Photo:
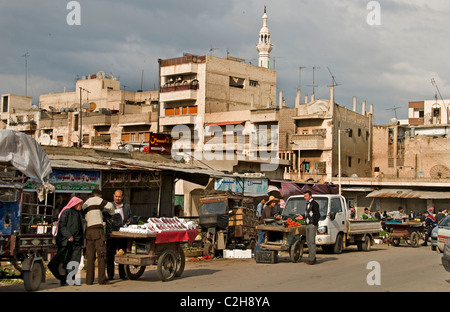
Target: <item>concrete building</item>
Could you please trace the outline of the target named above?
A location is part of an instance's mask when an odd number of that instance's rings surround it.
[[[139,148],[148,144],[150,131],[156,131],[157,119],[158,91],[144,91],[133,92],[120,89],[120,81],[111,76],[107,76],[101,71],[94,75],[84,76],[76,81],[75,91],[71,92],[56,93],[41,95],[39,102],[40,113],[39,124],[39,136],[49,137],[53,145],[66,146],[64,147],[77,146],[116,149],[128,144]]]
[[[449,124],[449,110],[450,100],[437,100],[437,97],[435,100],[413,101],[409,102],[408,113],[408,119],[410,125],[445,125]]]
[[[334,86],[330,86],[330,99],[316,99],[313,95],[310,101],[306,98],[305,104],[300,104],[300,91],[298,91],[295,109],[292,114],[293,126],[293,131],[280,134],[288,138],[289,144],[283,156],[293,162],[292,170],[286,173],[285,177],[294,180],[306,181],[310,180],[317,181],[331,182],[333,177],[338,176],[339,168],[339,150],[341,150],[341,177],[355,176],[362,177],[371,177],[372,130],[373,108],[371,104],[370,110],[366,112],[366,101],[362,103],[361,113],[357,113],[357,100],[354,96],[353,111],[334,103]],[[339,135],[341,139],[341,144],[339,148]]]
[[[1,109],[0,114],[0,129],[8,129],[23,132],[34,138],[36,137],[37,125],[39,117],[39,111],[37,107],[32,105],[32,97],[13,94],[2,94],[0,100],[0,105]]]

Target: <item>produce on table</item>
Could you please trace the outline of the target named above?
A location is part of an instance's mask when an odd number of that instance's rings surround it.
[[[295,227],[300,226],[305,224],[305,222],[302,215],[297,214],[297,215],[294,216],[286,220],[286,227]]]
[[[161,218],[149,218],[145,224],[137,225],[130,225],[125,227],[121,227],[119,231],[123,232],[136,233],[150,234],[155,233],[160,233],[166,231],[183,231],[187,230],[196,229],[196,224],[192,221],[185,221],[184,219],[180,219],[176,217],[170,218],[163,217]]]

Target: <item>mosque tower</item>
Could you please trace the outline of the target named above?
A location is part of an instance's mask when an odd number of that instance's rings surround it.
[[[269,68],[270,54],[270,53],[272,49],[272,45],[270,42],[270,32],[267,26],[267,21],[268,17],[266,13],[266,5],[264,8],[263,22],[263,26],[260,31],[259,36],[259,42],[256,46],[256,48],[259,53],[258,67],[262,67]]]

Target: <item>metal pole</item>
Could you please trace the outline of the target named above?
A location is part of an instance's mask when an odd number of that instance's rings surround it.
[[[341,130],[338,130],[338,181],[339,195],[341,195]]]
[[[82,147],[82,87],[79,87],[80,91],[80,97],[79,114],[79,142],[78,146],[81,147]]]

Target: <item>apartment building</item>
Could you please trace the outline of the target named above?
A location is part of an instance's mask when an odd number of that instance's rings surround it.
[[[30,136],[36,138],[37,124],[39,117],[39,111],[37,107],[32,105],[32,97],[13,94],[2,94],[0,100],[0,129],[9,129],[26,133]]]
[[[337,177],[339,172],[339,156],[341,160],[341,177],[364,177],[371,176],[371,166],[373,106],[370,107],[370,111],[366,111],[366,102],[363,100],[361,113],[357,113],[357,101],[355,96],[353,100],[353,110],[348,109],[334,102],[334,86],[330,86],[330,99],[316,99],[313,95],[309,101],[306,96],[304,104],[300,104],[300,91],[297,95],[296,106],[292,116],[292,132],[282,133],[290,140],[285,151],[280,151],[283,157],[292,161],[292,168],[284,174],[286,178],[303,181],[318,181],[331,182],[333,177]]]
[[[50,139],[53,145],[69,147],[78,146],[95,148],[115,149],[122,148],[126,145],[133,146],[136,150],[148,145],[151,130],[156,131],[157,121],[158,91],[144,91],[133,92],[120,89],[120,82],[116,77],[107,76],[101,71],[96,74],[83,76],[76,81],[75,91],[69,92],[45,94],[40,96],[39,103],[40,112],[39,125],[39,137],[44,136],[46,140]]]

